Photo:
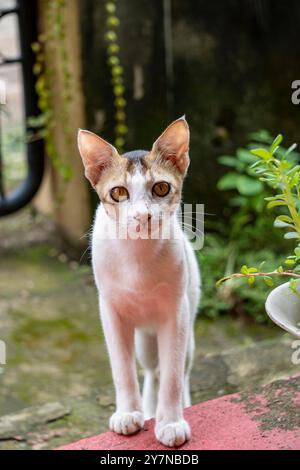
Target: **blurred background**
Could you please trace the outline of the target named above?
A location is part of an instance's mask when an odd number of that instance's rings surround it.
[[[256,145],[269,145],[278,133],[283,133],[285,146],[299,141],[300,108],[291,102],[292,82],[300,78],[300,46],[299,37],[300,5],[298,1],[247,0],[241,1],[143,0],[110,1],[98,0],[0,0],[0,339],[6,343],[7,361],[0,369],[0,448],[47,448],[104,430],[114,402],[110,372],[97,311],[97,298],[90,267],[88,236],[97,200],[86,182],[76,144],[77,128],[87,128],[113,143],[120,150],[149,149],[168,123],[185,113],[191,129],[191,165],[184,192],[184,202],[205,204],[205,243],[198,256],[203,278],[203,299],[196,327],[197,347],[192,383],[193,401],[198,402],[295,373],[298,367],[291,364],[290,338],[267,320],[264,306],[270,288],[262,282],[251,288],[244,282],[230,283],[218,290],[214,285],[222,276],[240,269],[243,264],[256,265],[263,261],[271,269],[282,263],[291,246],[273,226],[274,214],[266,212],[264,199],[270,191],[254,177],[249,167],[253,161],[249,149]],[[7,415],[16,416],[13,426]]]

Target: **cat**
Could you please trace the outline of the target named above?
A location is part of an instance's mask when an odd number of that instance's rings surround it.
[[[172,447],[181,445],[191,437],[190,427],[183,417],[183,408],[191,405],[189,385],[189,377],[193,359],[194,345],[193,325],[200,298],[200,275],[194,251],[180,225],[177,214],[180,207],[183,181],[189,165],[189,129],[186,119],[182,117],[171,123],[154,144],[151,151],[134,151],[120,155],[112,145],[90,131],[78,130],[78,145],[85,169],[85,175],[99,196],[100,202],[94,222],[92,240],[92,263],[95,281],[99,294],[99,309],[110,360],[116,395],[116,412],[111,416],[109,426],[112,431],[126,435],[134,433],[143,428],[145,419],[156,416],[155,435],[163,445]],[[144,369],[143,393],[141,398],[138,384],[134,348],[139,362]],[[168,229],[172,228],[170,236],[163,236],[168,232],[162,225],[162,219],[168,220]],[[136,236],[128,237],[130,231]]]

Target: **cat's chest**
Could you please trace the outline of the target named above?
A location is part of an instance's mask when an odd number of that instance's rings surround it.
[[[183,282],[183,264],[170,253],[161,254],[158,256],[149,253],[132,253],[120,250],[118,251],[111,246],[107,245],[105,250],[102,246],[101,252],[94,251],[93,256],[93,264],[96,281],[100,294],[106,298],[120,314],[127,318],[131,317],[135,323],[141,323],[150,315],[162,315],[166,311],[170,311],[170,307],[173,303],[179,292]]]
[[[132,257],[118,253],[106,251],[99,256],[94,256],[94,269],[100,289],[112,289],[121,293],[124,291],[131,295],[136,294],[142,296],[148,293],[159,292],[158,286],[164,286],[173,285],[180,276],[180,269],[181,263],[176,262],[169,257],[153,260],[150,256]]]
[[[162,318],[172,310],[171,307],[174,301],[174,292],[172,284],[168,283],[157,283],[146,290],[142,290],[127,288],[124,286],[120,286],[115,289],[114,295],[110,295],[109,301],[111,305],[121,318],[127,321],[129,320],[136,325],[152,325]]]

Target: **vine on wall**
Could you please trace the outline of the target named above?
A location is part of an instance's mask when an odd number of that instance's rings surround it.
[[[62,155],[57,146],[54,134],[54,130],[58,128],[62,134],[66,149],[70,148],[73,138],[70,122],[71,113],[70,107],[72,100],[72,78],[70,70],[66,40],[66,25],[65,18],[68,13],[66,0],[42,0],[41,4],[44,12],[44,27],[36,42],[32,44],[32,49],[35,54],[36,60],[33,71],[36,76],[36,90],[38,97],[38,106],[41,113],[36,117],[31,117],[28,122],[29,126],[35,130],[34,134],[29,137],[33,139],[44,138],[46,152],[52,162],[54,167],[62,177],[63,183],[67,183],[72,177],[71,157],[67,154]],[[114,144],[120,153],[124,152],[125,138],[128,131],[126,123],[126,105],[124,79],[123,75],[124,71],[120,59],[120,49],[118,31],[120,21],[117,15],[116,1],[110,0],[105,3],[106,15],[106,31],[105,38],[107,42],[107,58],[111,74],[111,81],[114,98],[115,138]],[[59,201],[62,197],[63,188],[59,188]],[[59,104],[59,112],[55,107],[54,102]]]
[[[111,81],[113,89],[115,113],[115,140],[114,144],[120,153],[124,152],[125,138],[128,131],[126,123],[126,107],[125,90],[123,74],[124,71],[120,61],[120,50],[119,39],[117,30],[120,24],[120,21],[117,15],[117,11],[116,2],[111,0],[106,3],[105,5],[107,16],[106,22],[107,28],[105,37],[107,42],[107,49],[108,63],[111,73]]]
[[[43,0],[42,6],[45,13],[43,30],[39,36],[37,42],[32,44],[32,49],[35,54],[36,60],[33,71],[36,76],[36,90],[38,97],[38,105],[40,112],[39,116],[30,118],[28,123],[30,127],[35,128],[35,134],[30,138],[43,138],[45,143],[45,149],[55,168],[62,177],[64,183],[68,182],[72,177],[72,170],[68,153],[61,155],[61,151],[57,147],[54,135],[54,129],[59,128],[64,140],[66,149],[70,148],[73,138],[70,123],[70,106],[73,98],[71,92],[71,76],[66,43],[66,29],[65,18],[67,14],[66,0]],[[59,111],[55,110],[54,103],[54,99],[59,105]],[[61,187],[59,192],[62,193]]]

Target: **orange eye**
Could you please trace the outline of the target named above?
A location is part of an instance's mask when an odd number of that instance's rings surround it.
[[[171,188],[169,183],[165,182],[158,182],[153,186],[152,191],[154,194],[160,197],[163,197],[169,194]]]
[[[115,202],[122,202],[128,199],[129,199],[129,194],[126,188],[122,187],[115,187],[110,191],[110,195]]]

